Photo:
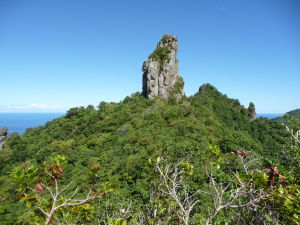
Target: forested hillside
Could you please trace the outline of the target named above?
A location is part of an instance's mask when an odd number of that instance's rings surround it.
[[[271,120],[274,120],[272,121],[282,122],[286,122],[287,120],[287,118],[285,118],[286,116],[291,117],[293,117],[299,120],[300,118],[300,109],[297,109],[290,111],[285,114],[286,115],[281,117],[277,117]]]
[[[67,197],[77,186],[79,196],[83,196],[90,189],[96,195],[83,205],[61,208],[48,224],[90,224],[225,224],[274,224],[275,219],[279,224],[299,224],[299,194],[297,177],[299,166],[299,161],[292,165],[290,154],[283,154],[293,145],[284,125],[261,118],[251,121],[249,111],[240,104],[238,100],[228,98],[210,84],[204,84],[194,96],[185,97],[178,101],[174,98],[163,100],[158,97],[152,100],[146,99],[137,92],[119,103],[101,102],[96,110],[93,106],[72,108],[64,116],[47,123],[43,126],[27,130],[23,136],[12,134],[7,140],[6,146],[0,153],[0,224],[45,224],[44,216],[37,206],[49,208],[51,203],[51,195],[46,194],[46,181],[50,185],[57,181],[63,186],[70,184],[66,191]],[[253,188],[264,192],[266,196],[258,198],[246,207],[224,207],[224,211],[214,209],[214,194],[205,194],[211,191],[211,184],[227,187],[224,191],[223,199],[229,199],[234,190],[247,190],[238,188],[246,180]],[[192,196],[196,203],[189,212],[189,221],[185,220],[178,201],[164,190],[164,174],[174,178],[174,170],[165,169],[179,167],[185,173],[179,173],[178,195],[196,193]],[[283,189],[287,184],[290,189],[281,191],[291,192],[289,203],[284,200],[285,196],[273,196],[273,191],[279,188]],[[240,194],[231,203],[242,205],[251,197]],[[285,182],[285,186],[279,186],[279,182]],[[241,184],[235,183],[238,176]]]

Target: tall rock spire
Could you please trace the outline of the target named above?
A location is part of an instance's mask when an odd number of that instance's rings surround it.
[[[249,117],[250,121],[252,121],[256,119],[256,111],[254,103],[250,102],[248,109]]]
[[[153,52],[143,64],[142,68],[143,74],[143,89],[142,93],[146,98],[152,99],[158,96],[164,99],[167,99],[171,97],[175,97],[176,99],[180,99],[184,94],[183,88],[184,84],[183,79],[179,76],[178,71],[178,63],[177,56],[178,42],[177,37],[166,33],[158,43],[156,48]]]
[[[0,129],[0,150],[2,150],[5,144],[5,141],[7,137],[7,133],[8,129],[7,127],[2,127],[4,128]]]

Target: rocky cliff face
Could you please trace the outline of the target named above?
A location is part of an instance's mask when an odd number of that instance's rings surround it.
[[[248,109],[249,114],[249,118],[251,122],[252,121],[256,119],[256,111],[254,103],[250,102]]]
[[[0,150],[2,150],[4,146],[7,135],[8,128],[7,127],[3,127],[0,131]]]
[[[175,97],[176,99],[180,99],[184,94],[183,88],[184,84],[183,79],[179,76],[178,71],[178,62],[177,57],[178,41],[176,37],[169,34],[165,34],[162,39],[158,42],[157,47],[149,57],[147,61],[144,62],[142,67],[143,75],[143,90],[142,92],[145,97],[152,99],[158,96],[164,99],[167,99],[171,97]]]

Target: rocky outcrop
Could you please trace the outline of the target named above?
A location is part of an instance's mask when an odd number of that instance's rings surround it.
[[[179,76],[178,71],[178,64],[177,55],[178,45],[178,41],[176,37],[169,34],[165,34],[162,39],[158,42],[157,47],[149,57],[147,61],[144,62],[142,67],[143,75],[143,89],[142,93],[146,98],[152,99],[158,96],[164,99],[167,99],[171,97],[175,97],[176,99],[180,99],[184,94],[183,88],[184,84],[183,79]]]
[[[0,131],[0,150],[2,150],[5,144],[5,142],[7,135],[8,128],[7,127],[3,127]]]
[[[254,103],[250,102],[248,109],[249,117],[250,121],[252,121],[256,119],[256,111]]]

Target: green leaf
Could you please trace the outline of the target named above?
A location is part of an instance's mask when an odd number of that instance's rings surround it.
[[[293,203],[290,199],[286,199],[284,202],[285,207],[290,208]]]
[[[108,221],[109,225],[113,225],[114,223],[114,222],[112,218],[109,218]]]
[[[159,156],[156,161],[158,163],[162,162],[161,161],[161,158]]]
[[[24,202],[27,198],[26,196],[21,198],[20,197],[20,202]]]
[[[27,201],[26,204],[26,205],[29,209],[32,205],[31,202]]]
[[[115,222],[115,225],[121,225],[122,218],[118,218]]]

